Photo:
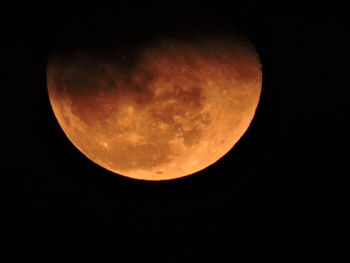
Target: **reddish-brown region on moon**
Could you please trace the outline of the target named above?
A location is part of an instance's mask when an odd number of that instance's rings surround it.
[[[182,41],[177,39],[163,38],[137,49],[124,52],[116,51],[92,52],[80,50],[66,53],[53,51],[49,58],[47,73],[47,82],[50,101],[55,115],[64,132],[74,145],[91,160],[101,166],[120,175],[143,180],[166,180],[182,177],[199,171],[214,163],[229,151],[246,131],[255,114],[261,91],[262,77],[260,61],[254,47],[245,40],[217,38],[192,41]]]

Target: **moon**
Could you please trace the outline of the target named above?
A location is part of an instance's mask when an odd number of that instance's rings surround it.
[[[54,113],[62,129],[71,142],[87,157],[100,166],[117,174],[135,179],[156,181],[180,178],[202,170],[214,163],[231,150],[248,128],[254,116],[260,97],[262,82],[261,64],[256,50],[252,44],[243,38],[213,37],[198,37],[191,39],[168,38],[164,37],[140,44],[131,46],[111,45],[103,48],[78,46],[53,50],[49,56],[47,71],[47,85],[50,102]]]

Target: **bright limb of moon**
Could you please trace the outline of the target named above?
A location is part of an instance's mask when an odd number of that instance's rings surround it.
[[[95,163],[115,173],[136,179],[151,180],[165,180],[177,178],[198,172],[216,162],[232,148],[246,131],[254,116],[260,97],[262,81],[261,66],[257,52],[251,44],[243,40],[211,39],[201,39],[194,41],[183,41],[172,39],[160,39],[153,43],[128,54],[111,49],[107,55],[100,52],[80,51],[64,52],[60,51],[52,52],[49,58],[47,73],[47,82],[50,101],[55,115],[64,132],[73,144],[85,155]]]

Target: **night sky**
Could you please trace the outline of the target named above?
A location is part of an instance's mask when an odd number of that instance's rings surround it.
[[[216,262],[239,262],[259,259],[290,258],[313,249],[311,239],[323,239],[325,232],[321,219],[327,214],[326,209],[332,206],[330,194],[336,176],[343,173],[338,163],[345,162],[345,155],[339,155],[344,143],[341,138],[345,124],[346,90],[349,84],[345,81],[349,65],[348,45],[345,41],[348,30],[345,26],[346,6],[284,4],[279,6],[251,2],[193,1],[189,3],[144,1],[143,5],[132,1],[115,1],[114,5],[93,4],[77,4],[47,1],[48,3],[5,6],[1,23],[6,35],[2,52],[7,62],[5,78],[11,98],[1,98],[7,109],[3,114],[9,117],[5,146],[9,145],[9,159],[2,160],[5,166],[10,165],[10,169],[4,169],[2,176],[11,179],[11,191],[6,200],[10,207],[11,223],[7,226],[11,233],[8,243],[15,246],[13,256],[29,259],[41,259],[50,261],[54,258],[83,260],[91,258],[101,261],[118,259],[125,254],[131,262],[146,262],[145,258],[163,262],[203,262],[204,258]],[[81,33],[100,32],[103,36],[143,38],[149,34],[163,33],[172,30],[180,32],[183,27],[190,27],[213,30],[237,28],[247,35],[258,51],[262,64],[263,82],[261,99],[255,117],[248,130],[232,150],[216,163],[194,175],[172,181],[158,182],[137,181],[116,175],[94,164],[74,147],[60,128],[51,109],[46,88],[46,66],[48,53],[57,35],[64,32],[73,37]],[[82,239],[88,244],[82,249],[77,249]],[[116,241],[122,241],[125,246],[116,246]],[[96,248],[95,243],[101,244],[101,249]],[[218,245],[227,239],[224,246]],[[119,35],[110,34],[115,30]]]

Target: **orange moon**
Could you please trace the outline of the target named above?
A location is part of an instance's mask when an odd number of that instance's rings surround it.
[[[70,51],[51,51],[47,68],[47,81],[49,97],[55,115],[66,136],[84,155],[97,164],[119,175],[142,180],[169,180],[193,174],[216,162],[232,148],[246,131],[254,116],[260,97],[262,82],[261,64],[254,46],[244,39],[210,38],[197,38],[191,41],[168,38],[163,38],[133,49],[120,50],[116,47],[98,51],[91,49]]]

